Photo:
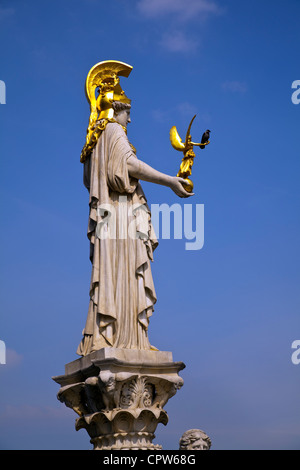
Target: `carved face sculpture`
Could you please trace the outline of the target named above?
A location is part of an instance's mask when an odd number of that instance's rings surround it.
[[[180,440],[180,449],[183,450],[209,450],[211,446],[211,441],[209,437],[202,431],[198,429],[191,429],[193,430],[186,431],[182,436]]]
[[[125,383],[122,388],[120,400],[120,404],[121,408],[126,408],[130,407],[133,401],[132,391],[131,386],[131,382],[127,383]]]
[[[106,391],[109,392],[114,390],[115,388],[116,381],[114,377],[112,376],[111,376],[106,383]]]
[[[115,114],[115,118],[118,123],[125,127],[127,127],[127,124],[131,122],[130,115],[130,109],[125,109],[120,111]]]

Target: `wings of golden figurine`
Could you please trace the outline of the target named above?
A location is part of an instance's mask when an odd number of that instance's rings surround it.
[[[191,192],[193,191],[193,182],[189,178],[192,172],[192,168],[194,161],[195,154],[193,150],[193,146],[198,146],[203,149],[210,143],[209,139],[210,129],[203,133],[201,143],[196,143],[192,142],[192,138],[190,132],[192,124],[196,116],[196,114],[192,119],[189,125],[186,135],[184,144],[178,133],[176,126],[173,126],[170,130],[170,140],[173,147],[174,148],[179,151],[182,151],[184,155],[177,176],[185,179],[187,184],[183,184],[186,191]]]

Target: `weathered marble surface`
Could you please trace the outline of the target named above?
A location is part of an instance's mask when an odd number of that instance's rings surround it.
[[[163,408],[170,398],[176,394],[183,384],[183,379],[177,374],[186,366],[181,362],[173,362],[172,352],[108,348],[104,348],[65,365],[65,375],[52,377],[61,387],[58,393],[58,399],[76,412],[79,416],[76,420],[76,431],[84,427],[90,436],[94,449],[108,450],[119,449],[158,449],[162,447],[152,443],[157,425],[161,423],[166,425],[168,421],[167,413]]]

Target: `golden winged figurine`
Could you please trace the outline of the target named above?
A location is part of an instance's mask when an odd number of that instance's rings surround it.
[[[201,143],[196,143],[192,142],[192,138],[190,132],[192,124],[196,116],[196,114],[192,119],[189,125],[186,135],[184,144],[178,133],[176,126],[173,126],[170,130],[170,139],[172,147],[178,151],[182,151],[184,155],[180,167],[178,174],[177,172],[177,177],[181,177],[186,180],[186,184],[183,185],[186,191],[191,192],[193,191],[193,182],[189,178],[191,175],[195,154],[193,150],[193,146],[198,146],[202,149],[211,142],[208,139],[210,130],[208,130],[203,134]]]

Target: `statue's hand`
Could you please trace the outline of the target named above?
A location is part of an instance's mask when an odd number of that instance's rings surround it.
[[[194,193],[188,192],[186,191],[182,185],[182,184],[186,183],[185,179],[184,179],[180,177],[172,177],[171,180],[170,188],[174,191],[174,193],[178,195],[179,197],[184,198],[194,195]]]

